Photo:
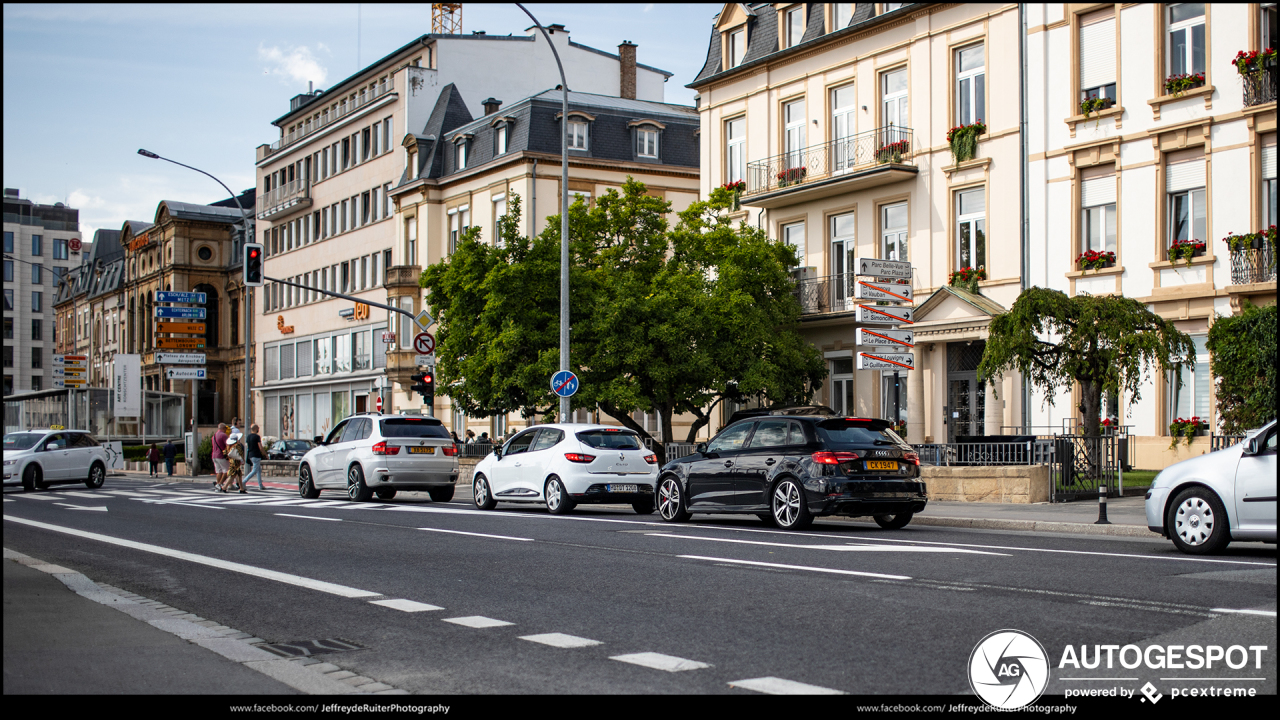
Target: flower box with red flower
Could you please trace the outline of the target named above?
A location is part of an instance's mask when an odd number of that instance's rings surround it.
[[[807,174],[807,168],[804,166],[790,168],[777,173],[776,178],[778,183],[778,187],[784,187],[803,182]]]
[[[1184,240],[1180,239],[1174,241],[1168,251],[1168,258],[1170,262],[1176,264],[1178,260],[1185,259],[1189,267],[1192,258],[1204,255],[1206,248],[1206,243],[1197,239],[1190,239]]]
[[[877,151],[876,156],[877,162],[882,164],[889,163],[901,163],[904,157],[909,151],[909,143],[906,139],[884,144]]]
[[[1275,65],[1277,60],[1277,52],[1275,48],[1270,47],[1260,51],[1239,51],[1232,62],[1241,76],[1249,76]]]
[[[1164,85],[1165,92],[1176,97],[1189,90],[1204,86],[1206,82],[1206,77],[1204,73],[1197,73],[1193,74],[1178,74],[1172,75],[1166,78]]]
[[[1114,252],[1110,251],[1105,251],[1101,252],[1092,250],[1088,250],[1077,256],[1076,261],[1081,270],[1095,270],[1112,267],[1114,266],[1116,257]]]

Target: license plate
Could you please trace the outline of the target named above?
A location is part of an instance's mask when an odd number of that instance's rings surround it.
[[[895,461],[866,461],[867,470],[885,470],[896,471],[898,468],[898,463]]]
[[[435,446],[420,446],[418,447],[409,447],[409,453],[414,454],[435,454]]]
[[[638,485],[634,484],[611,484],[606,486],[607,491],[613,493],[638,493]]]

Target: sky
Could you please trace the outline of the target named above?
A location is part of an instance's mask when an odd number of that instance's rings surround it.
[[[4,188],[20,188],[23,197],[40,203],[62,202],[80,210],[81,235],[89,241],[97,229],[119,229],[126,220],[151,221],[161,200],[209,203],[227,199],[226,191],[205,175],[136,154],[140,147],[210,173],[236,192],[253,187],[255,147],[280,138],[271,121],[287,112],[289,99],[309,88],[326,89],[431,29],[431,5],[427,4],[214,5],[8,4],[3,5],[4,141]],[[573,41],[613,53],[624,39],[638,45],[638,62],[675,73],[665,86],[665,101],[692,105],[695,93],[687,88],[705,61],[712,19],[722,4],[532,4],[524,5],[543,25],[564,24]],[[484,31],[490,35],[522,34],[533,24],[514,4],[463,3],[462,32]]]

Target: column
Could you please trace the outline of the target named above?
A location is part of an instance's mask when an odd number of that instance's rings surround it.
[[[986,394],[984,414],[985,435],[996,435],[1001,434],[1001,427],[1003,423],[1003,409],[1006,402],[1004,384],[998,380],[996,385],[987,385]],[[994,396],[997,391],[1000,395],[999,400]]]
[[[907,440],[912,443],[925,443],[925,410],[924,399],[925,389],[923,376],[927,358],[931,355],[932,343],[917,345],[916,358],[916,369],[907,372],[908,419],[907,434]]]

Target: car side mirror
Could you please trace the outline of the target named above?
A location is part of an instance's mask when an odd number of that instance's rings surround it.
[[[1258,451],[1258,441],[1256,437],[1255,438],[1249,439],[1245,448],[1242,454],[1245,455],[1256,455]]]
[[[324,440],[322,436],[314,436],[313,441],[317,446],[324,445]]]
[[[494,448],[493,453],[495,459],[500,460],[502,456],[502,448],[499,446]]]
[[[695,447],[695,452],[699,454],[706,454],[707,450],[707,443],[703,442],[699,442]]]
[[[48,443],[45,447],[45,451],[54,451],[59,449],[57,443]]]

